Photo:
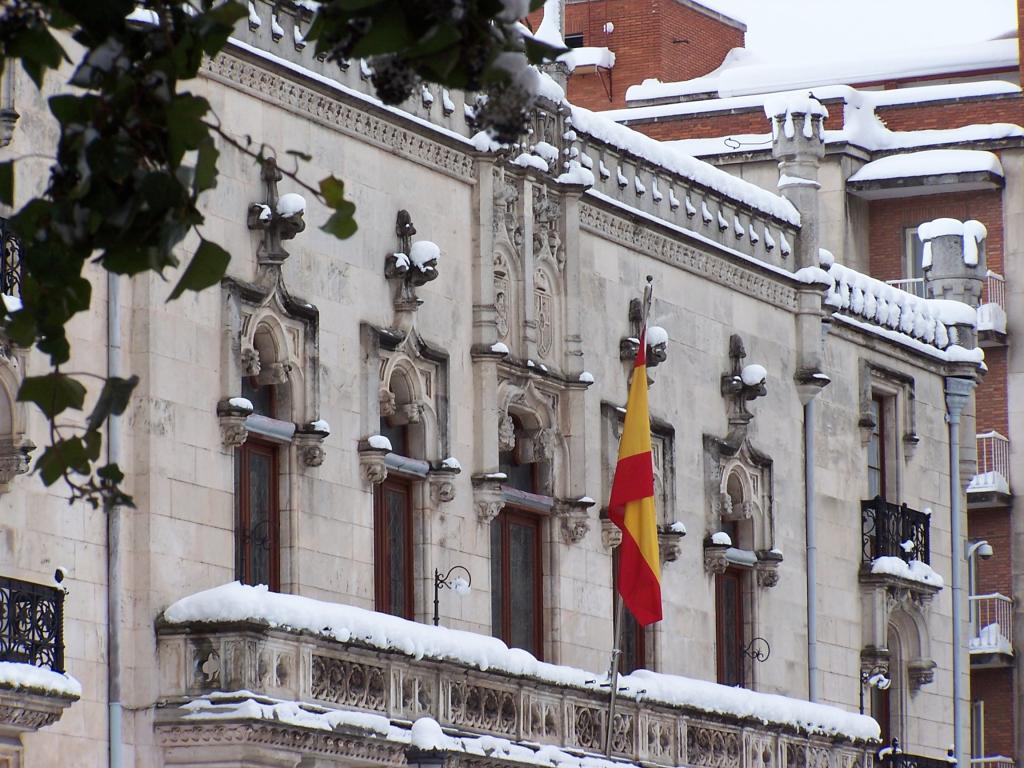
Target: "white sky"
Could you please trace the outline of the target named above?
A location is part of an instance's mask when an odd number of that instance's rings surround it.
[[[830,59],[847,58],[861,54],[874,55],[985,40],[1016,27],[1016,0],[712,0],[708,4],[735,15],[747,24],[747,49],[780,61],[815,55]]]

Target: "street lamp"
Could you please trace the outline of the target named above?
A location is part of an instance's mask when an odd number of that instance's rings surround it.
[[[964,543],[964,557],[967,562],[968,570],[968,594],[969,598],[975,595],[977,590],[975,558],[989,559],[994,556],[994,551],[988,540],[969,540]],[[969,629],[970,633],[969,640],[975,638],[977,632],[976,607],[969,604]]]
[[[464,566],[454,565],[443,576],[437,568],[434,575],[433,626],[439,626],[439,593],[441,588],[448,588],[461,597],[467,595],[471,590],[471,574]],[[466,577],[452,575],[458,570],[464,573]]]
[[[865,710],[864,691],[866,686],[876,688],[881,691],[887,690],[891,685],[891,679],[888,675],[888,669],[883,666],[875,666],[867,670],[862,670],[861,675],[859,712],[863,715]]]

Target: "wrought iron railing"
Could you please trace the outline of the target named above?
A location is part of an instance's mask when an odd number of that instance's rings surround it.
[[[969,596],[971,638],[970,636],[970,651],[986,651],[1012,653],[1013,603],[1012,599],[999,593]]]
[[[0,217],[0,295],[21,297],[22,276],[21,243],[10,227],[7,219]]]
[[[887,502],[880,497],[862,501],[862,547],[864,562],[870,562],[883,556],[898,557],[907,562],[918,560],[928,564],[930,560],[930,516],[910,508],[905,504],[899,505]]]
[[[64,592],[58,588],[31,583],[0,576],[0,661],[27,663],[39,667],[47,667],[57,672],[64,673],[63,616]]]
[[[878,751],[878,763],[883,768],[951,768],[957,764],[951,749],[944,758],[926,757],[903,751],[900,747],[898,739],[893,738],[890,745]]]

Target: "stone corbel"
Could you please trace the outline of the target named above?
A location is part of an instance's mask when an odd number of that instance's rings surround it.
[[[501,485],[508,478],[504,473],[498,472],[496,473],[481,473],[473,475],[471,479],[473,488],[474,506],[480,523],[488,524],[498,516],[505,504],[505,500]]]
[[[585,496],[575,499],[556,499],[553,509],[554,514],[560,519],[560,524],[563,541],[567,544],[573,544],[582,541],[590,529],[590,520],[588,511],[595,503],[593,499]]]
[[[635,298],[630,301],[628,315],[632,335],[621,339],[619,349],[620,361],[631,362],[635,360],[639,349],[639,336],[642,330],[643,316],[642,303],[640,299]],[[648,340],[646,352],[646,366],[649,371],[667,360],[667,334],[659,326],[648,326]],[[655,338],[656,343],[649,343],[651,337]]]
[[[294,439],[300,460],[306,467],[318,467],[322,465],[326,454],[322,444],[330,433],[329,427],[326,422],[319,420],[303,425],[297,425]]]
[[[10,484],[16,476],[27,472],[31,465],[31,452],[36,448],[35,444],[26,439],[22,439],[19,444],[9,440],[0,441],[0,493],[9,490]]]
[[[242,348],[240,357],[241,367],[243,375],[255,377],[260,375],[261,369],[261,365],[259,351],[248,345]]]
[[[934,678],[934,671],[937,665],[935,661],[928,659],[919,658],[908,661],[907,668],[910,685],[912,690],[918,690],[924,686],[933,682]]]
[[[455,497],[456,491],[454,480],[461,472],[461,466],[453,459],[449,458],[439,462],[433,462],[428,475],[430,486],[431,499],[434,504],[451,502]]]
[[[263,232],[263,239],[257,252],[258,264],[278,266],[290,256],[282,245],[282,241],[292,239],[306,228],[303,217],[305,210],[305,200],[296,193],[288,193],[279,197],[277,186],[283,175],[272,157],[263,161],[261,176],[264,182],[266,193],[266,202],[251,204],[248,209],[247,224],[250,230]]]
[[[920,436],[915,432],[908,432],[903,437],[904,459],[909,462],[912,458],[920,442]]]
[[[757,551],[757,562],[755,566],[758,586],[768,588],[775,587],[779,581],[779,567],[783,561],[783,557],[781,553],[775,550]]]
[[[523,440],[519,442],[519,461],[526,463],[534,463],[549,460],[553,457],[557,438],[557,431],[551,428],[543,428],[526,432]]]
[[[231,450],[240,447],[247,440],[248,432],[245,422],[247,418],[252,412],[252,404],[244,398],[238,397],[221,399],[217,406],[217,413],[220,425],[223,448]]]
[[[383,418],[391,417],[395,415],[397,410],[395,394],[386,388],[382,387],[379,390],[378,396],[380,415]]]
[[[499,416],[498,433],[498,441],[499,451],[510,451],[514,449],[516,444],[515,433],[515,426],[512,418],[506,411]]]
[[[663,525],[659,527],[658,537],[659,541],[659,550],[662,563],[675,562],[681,556],[682,550],[682,540],[686,535],[685,530],[678,530],[675,526]]]
[[[712,574],[720,574],[725,572],[729,564],[726,554],[727,550],[731,548],[731,545],[722,545],[713,543],[709,536],[704,543],[704,563],[705,571]]]
[[[614,549],[620,545],[622,540],[622,531],[615,523],[606,517],[602,517],[601,522],[601,534],[603,547],[608,550]]]
[[[364,479],[372,485],[380,484],[387,478],[388,470],[384,458],[392,451],[390,447],[378,447],[370,437],[359,441],[357,449],[361,468]]]
[[[436,279],[439,275],[437,267],[440,252],[436,245],[427,241],[413,242],[412,237],[417,233],[408,211],[403,209],[397,212],[395,232],[398,238],[399,245],[396,251],[387,255],[385,259],[384,276],[395,284],[394,306],[397,314],[397,325],[401,328],[411,327],[413,315],[422,303],[417,294],[416,289]]]

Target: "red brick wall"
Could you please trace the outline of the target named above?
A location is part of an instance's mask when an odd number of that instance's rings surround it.
[[[631,122],[630,127],[649,136],[661,140],[670,140],[727,136],[735,134],[766,134],[771,128],[762,106],[730,112],[705,113],[660,119],[656,122]],[[841,129],[843,122],[843,107],[840,101],[827,101],[826,105],[829,111],[829,116],[824,123],[827,130]]]
[[[971,674],[971,700],[984,700],[985,734],[985,753],[990,756],[999,755],[1014,756],[1014,724],[1013,720],[1014,706],[1012,676],[1012,669],[990,669],[986,670],[973,670]]]
[[[1008,437],[1006,361],[1007,357],[1007,348],[990,347],[985,350],[985,360],[989,370],[977,389],[976,398],[977,431],[980,433],[995,430]]]
[[[674,0],[593,0],[566,5],[565,34],[583,34],[585,46],[608,47],[616,54],[616,63],[611,73],[611,100],[597,76],[592,74],[572,75],[569,85],[569,98],[578,105],[593,109],[624,107],[626,88],[650,77],[664,81],[681,81],[707,74],[719,66],[730,49],[743,46],[745,33],[742,29]],[[543,13],[538,10],[528,20],[535,30]],[[611,21],[615,30],[607,36],[603,31],[604,24]]]
[[[1012,582],[1011,575],[1012,563],[1010,519],[1010,513],[1008,509],[1001,508],[988,510],[971,510],[968,515],[968,535],[969,539],[986,540],[993,546],[994,557],[987,559],[975,557],[977,593],[982,594],[998,592],[1009,597],[1012,593]]]
[[[973,124],[996,123],[1020,123],[1024,117],[1024,99],[1019,95],[1007,98],[973,99],[968,101],[950,102],[942,104],[928,103],[882,107],[876,108],[876,114],[883,119],[889,129],[897,131],[955,128]]]
[[[986,226],[988,233],[985,251],[988,268],[1001,273],[1003,269],[1002,190],[924,196],[874,201],[869,204],[869,253],[871,275],[884,281],[903,278],[904,229],[940,217],[949,217],[962,220],[975,218]]]

